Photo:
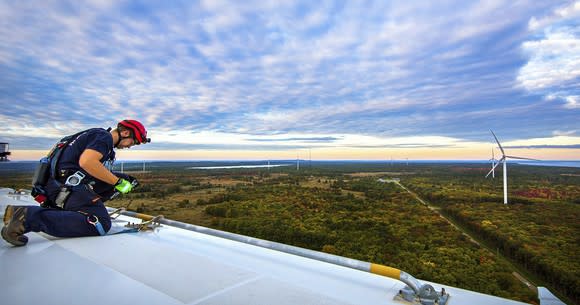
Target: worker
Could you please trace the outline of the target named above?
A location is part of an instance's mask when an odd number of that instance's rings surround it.
[[[64,146],[55,166],[50,167],[50,177],[43,187],[50,207],[36,206],[7,206],[4,215],[4,226],[1,231],[1,237],[14,246],[25,246],[29,240],[25,234],[31,231],[38,232],[43,232],[56,237],[73,237],[105,235],[111,229],[111,220],[103,202],[114,198],[117,193],[128,194],[137,183],[135,178],[125,174],[110,171],[107,166],[112,167],[115,157],[114,148],[119,149],[129,148],[133,146],[150,142],[145,128],[138,120],[122,120],[115,129],[94,128],[82,132]]]

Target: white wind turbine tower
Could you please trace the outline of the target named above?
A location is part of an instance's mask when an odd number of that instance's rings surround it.
[[[296,158],[297,163],[297,167],[296,168],[298,172],[300,167],[299,153],[297,153],[297,160]]]
[[[494,131],[490,130],[496,141],[502,154],[502,157],[498,161],[492,168],[490,172],[485,176],[487,178],[490,174],[494,172],[495,168],[501,163],[503,163],[503,182],[504,200],[504,204],[508,204],[507,193],[507,158],[516,159],[531,160],[540,161],[536,159],[534,159],[514,156],[510,156],[506,155],[504,150],[496,136],[493,132]]]

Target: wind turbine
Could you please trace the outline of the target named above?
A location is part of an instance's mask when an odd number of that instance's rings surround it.
[[[300,167],[299,153],[297,153],[297,160],[296,158],[297,163],[297,167],[296,168],[298,172]]]
[[[490,174],[494,172],[495,168],[501,163],[503,163],[503,182],[504,200],[504,204],[508,204],[507,193],[507,158],[515,159],[532,160],[538,161],[540,160],[534,159],[514,156],[510,156],[506,155],[504,150],[496,136],[493,132],[494,131],[490,130],[496,141],[502,154],[502,157],[498,161],[492,168],[490,172],[485,176],[487,178]]]
[[[492,158],[488,161],[491,161],[492,171],[491,169],[492,174],[492,178],[495,178],[495,170],[494,172],[495,166],[495,161],[498,161],[495,158],[494,154],[494,150],[492,147]]]

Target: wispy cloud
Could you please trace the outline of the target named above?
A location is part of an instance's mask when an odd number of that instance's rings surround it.
[[[248,139],[249,141],[264,142],[276,142],[281,141],[279,142],[290,141],[311,142],[320,142],[322,143],[333,142],[339,139],[340,138],[334,137],[305,137],[301,138],[287,138],[271,139],[264,138]]]
[[[575,144],[573,145],[538,145],[518,146],[507,146],[504,148],[515,148],[534,149],[547,149],[545,148],[552,149],[576,149],[580,148],[580,144]]]
[[[553,130],[553,135],[556,136],[571,136],[578,135],[578,130],[569,130],[565,131],[559,130],[555,130],[554,132]]]
[[[527,147],[532,148],[579,148],[576,146],[580,145],[580,137],[571,135],[559,135],[554,137],[544,138],[533,138],[522,140],[509,141],[504,143],[502,143],[504,147],[523,148]]]

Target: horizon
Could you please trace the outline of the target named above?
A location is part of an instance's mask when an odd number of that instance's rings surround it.
[[[127,160],[117,159],[114,164],[123,163],[144,163],[165,162],[169,163],[173,162],[177,163],[196,162],[219,162],[228,163],[251,162],[292,162],[288,164],[294,164],[298,161],[307,163],[310,162],[345,162],[378,163],[427,163],[431,162],[436,163],[455,163],[459,162],[470,163],[483,163],[488,164],[491,160],[479,159],[404,159],[332,159],[250,159],[193,159],[183,160],[145,159],[141,160],[135,159],[131,159]],[[555,163],[562,162],[580,162],[580,159],[546,160],[516,160],[508,159],[508,163],[517,164]],[[10,160],[7,162],[0,162],[0,165],[3,164],[27,162],[38,162],[38,160]]]
[[[548,160],[577,159],[580,152],[580,0],[467,2],[455,0],[445,2],[385,1],[355,2],[328,1],[320,3],[301,0],[278,2],[248,1],[150,2],[67,2],[58,0],[50,3],[4,2],[0,6],[3,25],[0,30],[0,142],[9,142],[13,160],[39,159],[60,138],[87,128],[115,126],[120,119],[139,119],[147,128],[151,143],[117,155],[124,159],[246,159],[291,158],[311,153],[321,159],[488,159],[496,148],[491,129],[511,155]]]

